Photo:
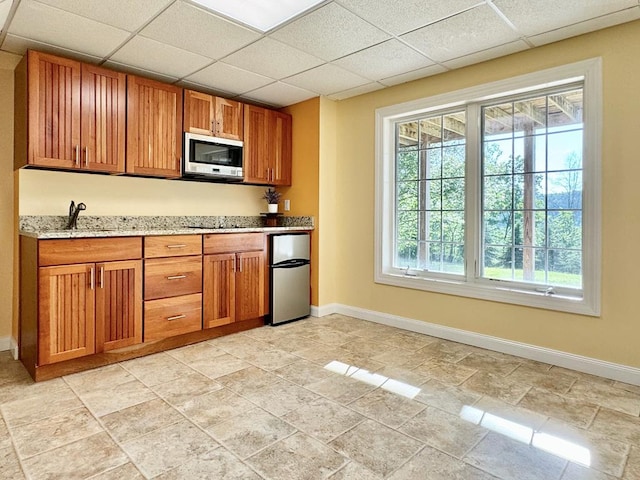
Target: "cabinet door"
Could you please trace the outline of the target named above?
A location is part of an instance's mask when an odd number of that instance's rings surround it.
[[[264,281],[265,265],[265,259],[262,251],[255,252],[245,252],[237,254],[236,291],[236,321],[241,321],[260,317],[264,315],[264,305],[265,285]]]
[[[244,170],[245,182],[249,183],[268,184],[270,172],[269,163],[268,120],[268,110],[250,105],[245,105],[244,114]]]
[[[64,168],[78,168],[80,164],[80,88],[81,66],[79,62],[37,52],[28,51],[28,164]]]
[[[127,150],[126,169],[127,173],[165,177],[179,177],[181,170],[182,136],[182,92],[181,88],[151,80],[129,75],[127,79],[128,84],[127,121]]]
[[[91,65],[82,64],[82,96],[81,111],[82,123],[81,130],[83,167],[95,171],[115,173],[125,173],[125,132],[126,110],[126,75]]]
[[[39,268],[39,316],[38,339],[39,343],[38,364],[44,365],[84,356],[95,353],[94,319],[94,301],[95,269],[94,264],[79,264],[66,266],[44,267]]]
[[[215,123],[214,136],[237,140],[243,140],[243,103],[219,97],[215,97]]]
[[[215,102],[213,96],[203,93],[190,90],[184,90],[184,132],[206,135],[212,135],[214,128]]]
[[[142,342],[142,263],[140,259],[131,261],[109,262],[96,265],[96,352],[102,352],[137,344]]]
[[[272,169],[270,179],[270,183],[274,185],[291,185],[292,155],[292,119],[290,115],[275,111],[270,111],[269,133],[270,145],[270,161]]]
[[[231,323],[235,320],[235,304],[236,300],[235,289],[235,279],[236,255],[232,253],[228,254],[204,255],[203,304],[203,328],[210,328]]]

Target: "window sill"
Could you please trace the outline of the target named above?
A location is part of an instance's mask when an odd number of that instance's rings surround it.
[[[594,307],[582,297],[572,297],[564,295],[548,295],[543,292],[528,290],[521,290],[511,287],[489,285],[481,283],[470,283],[459,280],[446,280],[391,273],[384,273],[376,272],[375,283],[420,290],[511,304],[557,311],[592,316],[600,316],[599,308]]]

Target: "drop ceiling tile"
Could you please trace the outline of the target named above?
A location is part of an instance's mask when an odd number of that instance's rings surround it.
[[[67,49],[66,49],[14,35],[8,34],[5,39],[2,45],[2,50],[23,56],[29,48],[31,49],[58,55],[89,63],[98,64],[102,59],[102,57],[93,56]]]
[[[481,62],[522,51],[530,48],[528,44],[521,40],[518,41],[477,52],[448,61],[443,63],[447,67],[453,69],[459,68]]]
[[[1,1],[0,2],[0,26],[4,26],[9,14],[13,2],[10,0],[3,0]]]
[[[527,0],[494,0],[494,5],[513,23],[520,33],[527,35],[533,35],[545,32],[628,8],[638,6],[638,0],[564,0],[560,1],[554,0],[538,0],[534,2]]]
[[[325,64],[311,70],[295,75],[284,80],[285,83],[299,87],[323,95],[329,95],[369,83],[371,82],[367,79],[331,64]]]
[[[413,70],[433,64],[434,62],[397,40],[393,39],[368,48],[334,61],[333,64],[341,67],[374,81]]]
[[[423,0],[381,0],[374,2],[370,0],[337,0],[340,4],[366,20],[395,35],[399,35],[416,29],[460,12],[478,4],[480,0],[453,0],[429,2],[428,7]]]
[[[316,93],[299,88],[280,82],[276,82],[248,93],[242,96],[249,100],[255,100],[276,107],[282,107],[294,104],[318,96]]]
[[[225,63],[276,79],[287,77],[322,64],[325,61],[278,41],[268,38],[264,38],[232,54],[224,59]]]
[[[633,8],[589,20],[534,36],[528,37],[528,39],[534,46],[539,46],[586,33],[639,19],[640,17],[640,7]]]
[[[138,35],[130,40],[110,57],[112,61],[178,78],[186,76],[210,63],[211,59],[147,38]]]
[[[448,69],[440,65],[433,65],[426,67],[380,80],[378,82],[386,86],[392,86],[423,78],[445,72]]]
[[[108,25],[30,0],[21,0],[7,33],[94,56],[104,57],[128,38],[129,32]]]
[[[258,39],[261,35],[251,30],[233,23],[195,6],[186,3],[182,1],[178,1],[160,15],[141,31],[141,35],[214,59],[219,59],[240,48]]]
[[[37,0],[41,3],[47,4],[51,6],[119,28],[132,32],[136,30],[169,4],[173,0],[129,0],[125,1],[119,0]]]
[[[479,50],[483,50],[517,40],[518,36],[489,5],[482,5],[475,8],[404,35],[401,38],[434,60],[441,62],[469,54]]]
[[[231,92],[235,94],[241,94],[264,86],[274,82],[274,80],[221,62],[217,62],[192,75],[188,76],[185,80],[207,86],[211,88]]]
[[[351,89],[345,90],[345,91],[330,95],[327,97],[333,100],[342,100],[364,94],[379,90],[386,87],[376,82],[372,82],[372,83],[364,85]]]
[[[271,34],[270,37],[288,44],[325,60],[330,61],[378,43],[388,39],[389,35],[368,23],[339,5],[335,3],[330,3],[325,6],[314,11],[288,24]]]
[[[178,77],[174,77],[151,71],[141,68],[137,68],[129,65],[125,65],[117,62],[112,61],[108,61],[103,64],[105,68],[107,68],[118,71],[122,72],[129,73],[153,79],[161,82],[168,83],[175,83]]]

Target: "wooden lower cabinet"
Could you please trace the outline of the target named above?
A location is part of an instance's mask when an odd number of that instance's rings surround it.
[[[81,264],[44,267],[39,268],[39,355],[38,364],[44,365],[136,344],[142,342],[142,266],[140,260]]]
[[[39,273],[39,320],[38,341],[39,345],[38,364],[50,364],[95,353],[95,308],[93,282],[95,271],[94,263],[49,267],[41,267]]]
[[[232,323],[235,319],[235,305],[236,301],[235,292],[235,276],[236,254],[205,255],[203,263],[203,328],[211,328]]]
[[[35,381],[44,380],[261,326],[266,309],[266,236],[261,233],[229,234],[192,235],[188,238],[170,237],[143,238],[139,237],[58,239],[41,240],[20,236],[20,359]],[[189,255],[175,255],[184,252]]]
[[[150,300],[202,292],[202,255],[197,256],[162,258],[145,259],[145,300]]]
[[[265,258],[264,249],[253,251],[242,251],[204,255],[203,268],[203,328],[210,328],[265,316]],[[230,234],[228,235],[209,235],[205,237],[205,252],[232,249],[240,250],[263,245],[264,241],[262,234]]]
[[[252,318],[260,317],[264,315],[264,299],[265,257],[263,251],[258,251],[254,252],[243,252],[237,254],[237,263],[239,267],[236,273],[236,321],[243,321]]]
[[[198,293],[197,294],[185,295],[148,301],[145,302],[145,342],[152,342],[174,336],[196,331],[201,330],[202,294]]]
[[[96,340],[96,352],[104,352],[141,343],[142,339],[142,260],[130,260],[132,261],[109,262],[96,265],[97,284],[95,308]]]

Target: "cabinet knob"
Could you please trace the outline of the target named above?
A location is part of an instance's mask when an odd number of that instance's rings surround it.
[[[179,315],[171,316],[166,318],[168,321],[172,321],[184,318],[187,316],[184,314],[180,314]]]

